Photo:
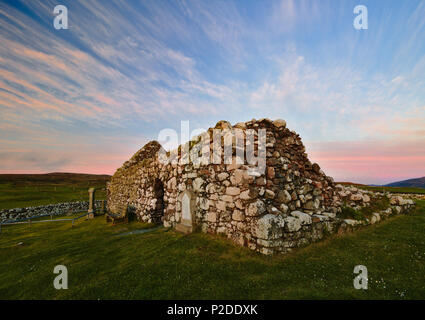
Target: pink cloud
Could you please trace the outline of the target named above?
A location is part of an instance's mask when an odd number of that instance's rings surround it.
[[[336,142],[314,142],[306,143],[307,147],[307,151],[311,160],[318,163],[327,174],[334,177],[338,181],[348,181],[369,184],[384,184],[395,181],[405,179],[425,176],[425,141],[402,141],[382,140],[384,141],[358,141]]]

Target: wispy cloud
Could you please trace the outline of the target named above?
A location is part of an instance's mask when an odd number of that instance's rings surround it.
[[[362,164],[373,163],[367,152],[373,153],[375,147],[368,141],[379,141],[380,145],[394,145],[402,155],[409,144],[408,156],[415,164],[408,169],[402,163],[411,161],[391,154],[385,154],[388,163],[392,163],[399,175],[419,175],[425,168],[420,162],[425,120],[425,43],[419,39],[425,38],[424,3],[412,0],[405,4],[389,0],[386,5],[365,1],[370,13],[369,30],[360,33],[352,27],[354,2],[288,0],[263,2],[216,1],[212,3],[196,1],[109,2],[101,1],[62,1],[69,9],[69,30],[54,30],[53,25],[53,9],[57,1],[42,1],[18,1],[0,3],[0,144],[2,154],[2,171],[40,171],[52,169],[105,172],[110,173],[149,139],[155,139],[161,129],[168,127],[179,129],[180,120],[191,120],[191,128],[212,126],[216,120],[225,119],[236,122],[256,117],[285,118],[291,128],[299,132],[309,146],[325,150],[330,156],[322,157],[327,169],[341,181],[353,165],[335,150],[346,144],[363,153]]]

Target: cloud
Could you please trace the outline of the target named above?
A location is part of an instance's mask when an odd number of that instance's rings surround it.
[[[1,171],[5,173],[9,173],[16,170],[15,164],[19,163],[20,167],[20,171],[25,173],[31,171],[36,171],[47,172],[56,170],[60,170],[64,167],[71,162],[69,158],[62,156],[54,156],[41,153],[37,151],[24,151],[18,152],[14,152],[0,153],[0,159],[2,162],[2,167]]]
[[[418,100],[422,91],[417,85],[416,78],[408,75],[394,77],[381,75],[371,77],[369,73],[341,65],[336,65],[332,67],[314,65],[292,48],[288,51],[283,52],[279,58],[274,60],[273,67],[274,73],[257,86],[250,94],[249,105],[255,109],[271,111],[275,114],[281,114],[296,128],[302,128],[305,139],[328,140],[361,140],[371,137],[392,138],[399,133],[406,136],[412,133],[411,138],[423,138],[421,128],[424,124],[425,114],[424,110],[420,108],[423,104],[423,100]],[[410,113],[415,112],[414,119]]]
[[[370,184],[384,184],[413,177],[419,177],[424,175],[425,151],[425,140],[418,142],[413,142],[384,140],[370,141],[323,142],[306,142],[306,148],[311,160],[319,163],[326,173],[332,176],[338,181],[346,181]]]
[[[124,120],[136,116],[142,121],[157,121],[166,114],[198,114],[203,110],[215,109],[212,100],[231,94],[226,86],[214,84],[203,78],[197,70],[195,60],[178,50],[170,48],[156,39],[149,33],[137,29],[134,23],[125,16],[111,11],[112,7],[88,4],[81,4],[81,10],[68,31],[78,36],[88,50],[84,52],[60,37],[59,30],[52,36],[52,32],[45,32],[45,26],[39,26],[32,20],[19,12],[12,10],[13,14],[1,13],[21,27],[21,40],[17,42],[10,31],[1,39],[5,45],[1,50],[5,68],[11,71],[2,71],[3,87],[21,86],[20,91],[24,89],[29,93],[21,99],[3,93],[3,105],[19,104],[23,107],[54,112],[67,117],[80,118],[83,114],[89,120],[101,120],[111,125],[117,125],[117,120]],[[28,5],[45,20],[52,18],[46,3],[33,2]],[[130,34],[134,36],[122,38],[122,34]],[[97,19],[93,28],[93,15]]]
[[[399,153],[403,155],[408,144],[410,161],[418,154],[424,137],[425,109],[424,80],[425,68],[424,46],[419,40],[424,36],[423,2],[398,10],[395,2],[382,11],[377,4],[370,12],[382,12],[379,25],[368,33],[355,33],[352,27],[352,9],[349,5],[323,1],[276,1],[266,5],[254,2],[247,5],[231,1],[209,3],[196,1],[162,2],[93,1],[87,2],[63,1],[70,11],[69,30],[56,30],[52,27],[54,0],[0,3],[0,149],[12,155],[2,170],[43,170],[57,166],[66,169],[104,170],[110,173],[149,139],[155,139],[160,130],[168,127],[178,129],[181,120],[191,120],[191,126],[208,127],[221,118],[237,122],[255,117],[282,118],[308,142],[315,143],[326,151],[326,143],[334,143],[333,149],[348,142],[363,144],[362,152],[375,147],[368,141],[396,142]],[[344,169],[338,162],[342,155],[335,153],[323,158],[327,162],[334,154],[336,168]],[[404,171],[400,157],[388,155],[399,170]],[[360,160],[365,164],[373,159],[365,155]],[[33,158],[23,156],[26,150],[37,156]],[[351,164],[344,160],[348,173]],[[422,167],[415,162],[416,173]],[[405,19],[407,28],[399,27]]]

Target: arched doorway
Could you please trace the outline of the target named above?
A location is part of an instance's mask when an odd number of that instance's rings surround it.
[[[161,223],[164,215],[164,186],[161,180],[159,179],[155,179],[153,187],[153,190],[154,196],[156,200],[155,205],[151,214],[153,223]]]

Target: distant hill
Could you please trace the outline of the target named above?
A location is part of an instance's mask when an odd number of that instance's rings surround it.
[[[90,184],[105,183],[110,180],[111,176],[107,175],[84,174],[80,173],[73,173],[53,172],[55,173],[39,174],[0,174],[0,183],[10,183],[22,185],[23,184],[27,185],[36,184],[80,184],[84,183]]]
[[[402,181],[396,182],[391,183],[384,186],[395,187],[414,187],[425,188],[425,177],[421,177],[421,178],[410,179]]]

